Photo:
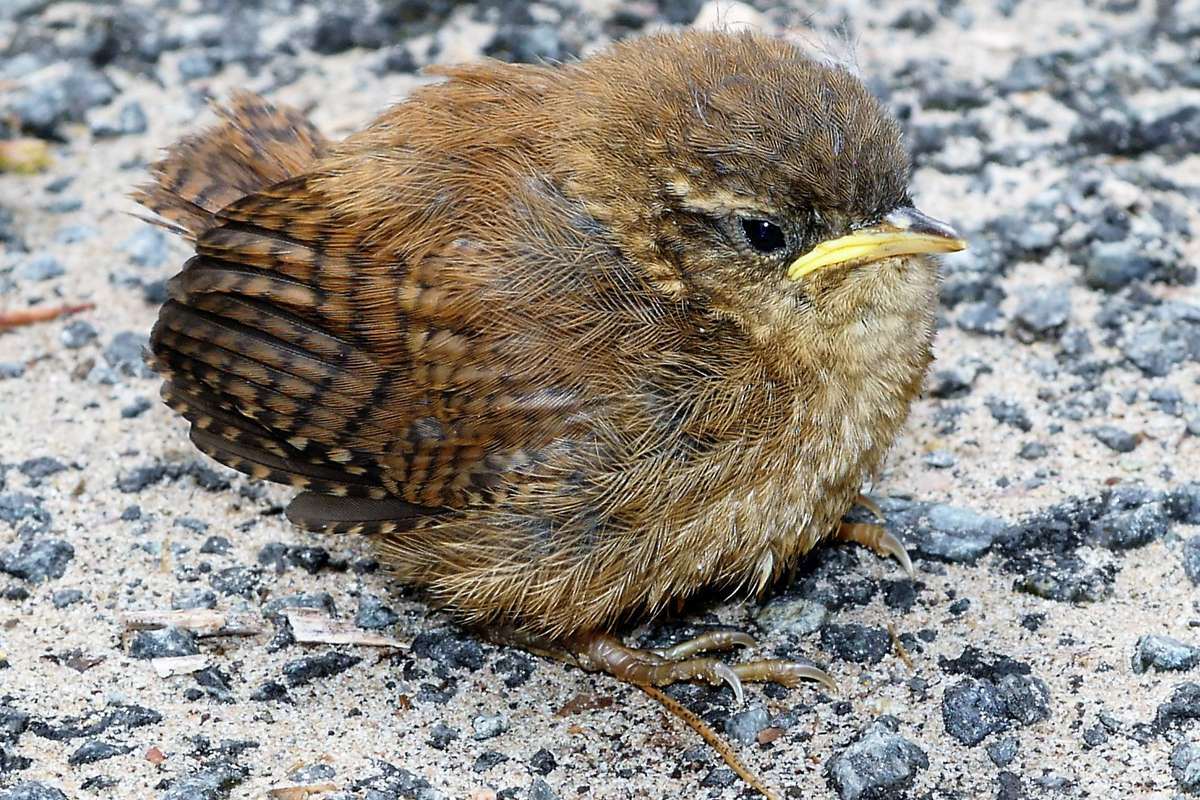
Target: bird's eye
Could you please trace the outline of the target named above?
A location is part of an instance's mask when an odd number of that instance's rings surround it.
[[[762,254],[773,253],[785,248],[787,243],[785,234],[781,227],[771,221],[759,219],[743,218],[741,224],[746,240],[753,249]]]

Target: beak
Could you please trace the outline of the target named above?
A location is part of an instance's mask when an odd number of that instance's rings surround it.
[[[826,268],[855,266],[894,256],[953,252],[965,249],[967,245],[951,227],[910,207],[893,210],[878,224],[835,239],[822,242],[793,262],[788,268],[787,277],[792,280],[797,280],[812,272]]]

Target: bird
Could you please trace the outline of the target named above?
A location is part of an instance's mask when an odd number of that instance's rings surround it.
[[[368,536],[391,575],[470,625],[523,647],[647,687],[691,680],[728,684],[740,699],[744,680],[831,680],[813,664],[768,659],[731,664],[705,653],[754,644],[742,631],[712,631],[663,651],[625,645],[620,629],[713,586],[752,592],[768,587],[822,541],[849,538],[910,563],[900,542],[879,526],[841,523],[895,440],[930,365],[938,291],[938,256],[967,246],[952,228],[915,208],[901,127],[850,69],[780,38],[754,32],[691,31],[631,38],[578,61],[529,65],[487,61],[431,69],[437,77],[340,142],[327,139],[299,112],[243,91],[218,110],[218,123],[171,146],[133,197],[161,224],[189,240],[195,252],[172,279],[152,332],[148,360],[163,378],[162,397],[188,422],[195,447],[237,471],[300,490],[285,511],[292,523],[313,532]]]

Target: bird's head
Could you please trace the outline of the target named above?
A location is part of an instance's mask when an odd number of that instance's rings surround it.
[[[764,346],[813,355],[816,343],[849,326],[867,326],[876,318],[901,317],[919,307],[927,316],[936,290],[936,267],[929,255],[963,249],[964,243],[952,229],[915,209],[908,192],[909,164],[897,123],[850,70],[813,58],[787,42],[757,35],[691,32],[636,39],[577,66],[573,103],[583,102],[589,112],[575,117],[572,135],[580,144],[572,166],[576,189],[636,263],[647,265],[652,280],[666,294],[701,305],[739,327]]]

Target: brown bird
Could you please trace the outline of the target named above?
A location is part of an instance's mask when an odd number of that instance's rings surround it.
[[[851,72],[762,35],[689,31],[624,42],[579,63],[539,67],[489,62],[438,70],[448,80],[421,88],[354,136],[330,143],[297,113],[246,94],[236,96],[219,125],[173,146],[136,198],[196,245],[155,325],[151,348],[167,402],[191,422],[191,438],[208,456],[252,476],[301,488],[286,513],[309,531],[369,533],[394,576],[493,635],[644,685],[692,679],[729,682],[740,697],[742,680],[828,679],[813,666],[777,661],[728,664],[696,653],[751,643],[743,633],[716,632],[663,652],[626,648],[613,631],[709,586],[762,588],[822,540],[841,535],[907,559],[900,544],[873,526],[838,526],[898,433],[929,364],[937,286],[936,254],[965,246],[952,230],[915,210],[907,190],[909,166],[898,126]]]

